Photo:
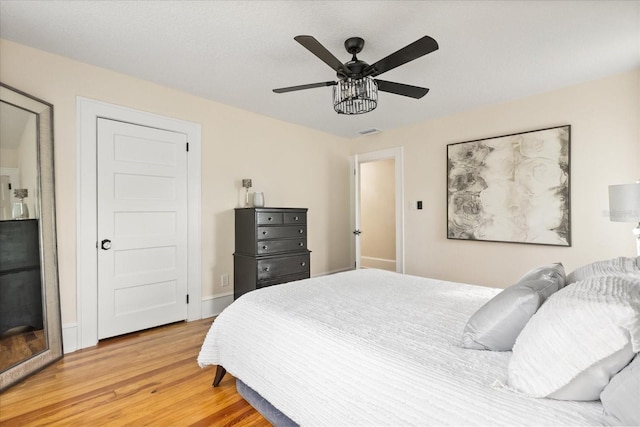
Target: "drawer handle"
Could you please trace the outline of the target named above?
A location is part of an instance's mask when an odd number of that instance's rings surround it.
[[[270,268],[269,267],[265,267],[264,269],[263,267],[263,271],[268,272],[270,271]]]
[[[299,244],[299,247],[303,247],[304,245],[303,241],[302,243],[301,241]]]
[[[297,217],[296,215],[294,218],[295,221],[298,221],[299,219],[298,215]]]
[[[303,229],[299,229],[299,234],[303,234],[304,232],[304,230]]]
[[[302,266],[306,266],[306,261],[305,263],[304,261],[299,264]]]
[[[267,231],[265,231],[267,230],[263,231],[262,235],[263,233],[263,235],[267,235]]]
[[[267,244],[266,246],[265,244],[262,248],[263,250],[267,250],[268,248]]]
[[[273,217],[268,217],[268,221],[272,221],[273,219]]]

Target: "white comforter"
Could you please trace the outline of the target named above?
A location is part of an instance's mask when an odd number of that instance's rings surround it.
[[[300,425],[354,426],[413,425],[600,425],[605,422],[600,402],[571,402],[529,398],[505,387],[508,362],[512,353],[469,350],[461,347],[461,336],[464,325],[471,314],[500,290],[463,284],[428,279],[375,270],[356,270],[257,290],[246,294],[231,305],[215,320],[203,344],[198,360],[200,366],[220,364]]]

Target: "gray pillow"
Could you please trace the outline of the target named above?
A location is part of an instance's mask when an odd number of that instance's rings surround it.
[[[501,351],[510,351],[518,336],[529,320],[548,297],[564,286],[565,276],[562,264],[558,263],[537,268],[527,273],[515,284],[504,290],[489,301],[473,314],[465,326],[462,337],[463,347],[471,349]]]
[[[612,378],[600,395],[603,406],[608,417],[608,422],[612,425],[640,425],[640,406],[638,400],[640,393],[640,356],[636,355],[629,365],[628,365]]]
[[[564,267],[563,267],[562,263],[554,263],[552,264],[546,265],[535,268],[526,273],[519,279],[517,283],[531,280],[548,279],[558,279],[559,288],[564,288],[566,279]]]

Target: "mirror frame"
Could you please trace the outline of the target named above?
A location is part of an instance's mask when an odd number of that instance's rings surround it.
[[[39,221],[41,260],[41,269],[43,300],[43,316],[46,342],[46,346],[43,351],[0,373],[0,391],[4,390],[61,358],[63,353],[58,273],[55,211],[54,176],[53,123],[53,105],[4,84],[0,82],[0,100],[21,109],[35,114],[37,130],[38,180],[40,188],[40,216]]]

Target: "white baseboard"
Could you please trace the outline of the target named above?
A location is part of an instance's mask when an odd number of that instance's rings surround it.
[[[334,270],[317,274],[312,275],[311,277],[318,277],[323,276],[330,275],[351,270],[355,269],[353,268],[344,268],[342,269]]]
[[[203,319],[213,317],[218,315],[229,305],[233,302],[233,293],[223,295],[219,295],[203,298],[201,304],[201,315]],[[65,354],[77,351],[79,349],[78,344],[78,323],[69,323],[62,326],[63,348]],[[332,274],[348,270],[350,269],[342,269],[323,273],[313,276],[315,277]]]
[[[202,318],[207,318],[219,315],[227,306],[233,302],[233,294],[229,294],[205,298],[203,298],[201,305]],[[78,342],[78,323],[69,323],[62,326],[62,330],[63,348],[64,354],[72,353],[79,349]]]
[[[391,271],[396,271],[396,260],[386,259],[371,257],[361,256],[361,266],[364,268],[373,268]]]
[[[233,293],[206,297],[202,299],[201,314],[203,319],[219,315],[225,308],[233,302],[234,298]],[[346,268],[317,274],[312,277],[316,277],[333,274],[350,270],[349,268]]]
[[[64,354],[70,353],[74,352],[78,350],[78,323],[70,323],[62,325],[62,332],[63,350]]]
[[[203,319],[219,315],[225,308],[233,302],[233,294],[229,294],[225,295],[220,295],[202,298],[202,305],[201,314]]]

